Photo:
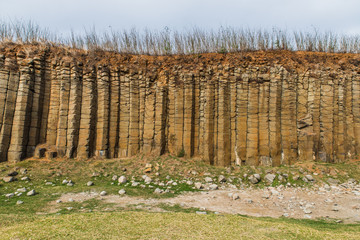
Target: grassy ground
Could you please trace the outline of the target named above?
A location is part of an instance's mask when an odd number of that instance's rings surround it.
[[[328,222],[308,220],[254,218],[230,215],[218,215],[214,214],[202,215],[194,214],[198,209],[184,209],[178,205],[170,206],[162,203],[157,207],[169,212],[165,213],[150,213],[129,204],[127,208],[114,208],[110,203],[105,203],[98,199],[92,199],[82,202],[67,202],[59,204],[62,208],[55,213],[49,213],[49,203],[57,199],[64,193],[91,192],[106,191],[110,194],[115,194],[124,187],[128,195],[149,198],[166,198],[173,197],[185,191],[197,191],[179,180],[201,181],[207,176],[215,178],[221,174],[234,179],[233,184],[238,185],[242,182],[243,186],[249,184],[244,174],[260,173],[263,177],[269,170],[276,174],[285,173],[289,175],[288,183],[307,187],[312,185],[302,182],[301,177],[308,173],[313,174],[318,183],[322,181],[326,182],[329,177],[343,181],[352,178],[360,181],[360,164],[356,161],[344,164],[300,163],[295,166],[274,168],[258,167],[242,167],[224,168],[209,166],[196,159],[186,159],[168,156],[149,158],[139,157],[132,159],[120,159],[104,160],[98,159],[80,160],[57,159],[52,161],[31,159],[16,164],[0,163],[0,177],[6,176],[9,171],[27,169],[28,173],[17,175],[18,181],[7,183],[0,181],[0,239],[221,239],[357,239],[360,232],[360,225],[337,224]],[[148,175],[160,181],[166,181],[168,177],[180,183],[172,187],[170,193],[159,195],[153,193],[154,189],[159,186],[141,188],[128,185],[118,186],[116,181],[111,180],[113,175],[126,175],[130,180],[133,176],[137,182],[143,183],[142,177],[147,163],[152,163],[152,170]],[[13,192],[22,187],[35,190],[39,193],[34,196],[19,195],[8,199],[5,194]],[[70,179],[76,184],[72,187],[61,184],[64,179]],[[27,182],[19,179],[24,176],[28,176],[31,180]],[[92,181],[96,184],[90,187],[86,186],[87,181]],[[292,180],[295,175],[301,176],[299,180]],[[265,183],[261,182],[256,187],[265,187]],[[25,202],[19,206],[15,203],[20,200]],[[272,185],[287,184],[276,181]],[[45,182],[53,182],[47,186]],[[68,206],[73,209],[67,211]]]
[[[241,216],[227,215],[222,216],[216,215],[199,215],[191,213],[158,213],[136,212],[116,212],[110,213],[99,212],[95,213],[82,213],[61,215],[39,216],[34,216],[17,220],[15,216],[15,221],[7,221],[0,229],[1,235],[1,239],[313,239],[359,239],[358,236],[360,229],[360,225],[338,225],[316,221],[302,220],[257,218],[253,218]]]

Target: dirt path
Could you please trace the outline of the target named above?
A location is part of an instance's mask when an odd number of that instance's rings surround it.
[[[131,207],[139,208],[151,211],[165,211],[157,206],[162,203],[171,205],[178,204],[182,207],[186,208],[190,207],[202,209],[204,211],[210,211],[229,214],[239,214],[258,217],[276,217],[306,218],[310,219],[325,218],[339,219],[347,223],[360,222],[360,192],[356,190],[343,188],[336,186],[332,186],[331,189],[323,189],[313,190],[298,188],[277,188],[255,189],[235,190],[231,189],[208,191],[185,193],[174,198],[160,199],[147,199],[135,197],[115,195],[101,196],[96,192],[68,193],[63,195],[58,199],[64,202],[72,201],[81,202],[95,198],[104,201],[104,203],[112,203],[116,207],[126,208]],[[50,212],[57,212],[61,206],[55,201],[50,204]]]

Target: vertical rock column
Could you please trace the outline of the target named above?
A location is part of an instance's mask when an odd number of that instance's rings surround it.
[[[204,99],[205,97],[204,110],[204,146],[203,155],[205,162],[206,162],[213,165],[214,163],[214,104],[215,106],[214,99],[214,79],[212,78],[212,74],[210,70],[205,76],[206,85],[203,87],[207,88],[205,90],[205,94]]]
[[[308,103],[309,81],[309,77],[308,72],[304,72],[306,73],[300,75],[297,81],[297,127],[298,133],[297,131],[298,137],[298,157],[300,161],[311,161],[313,158],[313,143],[312,138],[313,140],[312,123],[312,117],[308,111],[309,110]]]
[[[153,147],[155,123],[155,112],[156,90],[156,86],[154,82],[151,77],[147,77],[146,80],[146,91],[144,115],[144,125],[143,144],[144,142],[143,149],[143,153],[147,154],[151,152]]]
[[[26,56],[18,56],[18,62],[20,69],[20,78],[15,110],[9,151],[8,152],[8,157],[9,161],[19,161],[26,157],[26,151],[29,134],[29,131],[31,120],[32,98],[34,89],[34,82],[33,75],[34,71],[33,66],[33,60],[25,57]]]
[[[42,115],[43,111],[44,89],[44,78],[43,73],[44,67],[43,60],[44,62],[43,56],[39,56],[34,59],[34,90],[32,100],[31,120],[29,132],[29,138],[27,146],[27,157],[33,156],[36,146],[39,142],[41,123]]]
[[[126,157],[128,154],[129,131],[130,113],[130,80],[128,75],[125,75],[125,72],[122,72],[122,74],[120,77],[120,92],[121,90],[120,97],[120,116],[119,137],[119,157]]]
[[[281,162],[281,108],[282,80],[279,71],[280,71],[279,67],[275,67],[270,69],[270,86],[269,109],[269,148],[272,166],[280,166]]]
[[[119,141],[119,121],[120,99],[120,85],[119,72],[117,68],[113,67],[112,69],[111,67],[110,78],[110,87],[111,91],[110,96],[110,110],[109,141],[109,151],[110,157],[117,157],[118,155]]]
[[[292,165],[297,159],[297,139],[296,116],[296,82],[296,77],[294,73],[289,73],[284,68],[282,73],[283,75],[282,93],[281,108],[281,133],[283,158],[282,159],[282,164]]]
[[[130,79],[130,109],[129,130],[129,137],[128,152],[128,156],[132,156],[136,155],[139,151],[140,144],[139,125],[139,106],[140,102],[139,95],[139,76],[137,72],[136,74],[132,74],[131,78]]]
[[[249,84],[248,107],[247,130],[247,137],[246,141],[247,145],[246,161],[246,165],[254,166],[258,166],[259,154],[258,156],[259,147],[258,143],[259,143],[259,91],[259,85],[256,78],[254,80],[254,75],[253,78],[249,79]]]
[[[50,101],[51,85],[52,81],[51,76],[51,62],[47,56],[45,56],[41,67],[42,71],[41,72],[43,81],[42,82],[41,92],[43,93],[43,97],[41,106],[42,110],[42,115],[40,121],[41,121],[40,128],[39,139],[39,143],[46,143],[46,138],[48,125],[48,121],[50,105]]]
[[[269,140],[269,94],[270,89],[269,82],[269,75],[264,73],[259,75],[259,82],[260,80],[259,87],[260,87],[259,92],[259,164],[265,166],[271,166],[272,164],[270,159]]]
[[[230,119],[230,163],[232,164],[236,163],[236,159],[237,153],[236,154],[237,138],[236,122],[237,112],[237,87],[236,78],[234,75],[233,69],[231,69],[231,76],[229,76],[229,89],[230,97],[229,95]]]
[[[326,162],[333,162],[333,131],[334,127],[333,122],[333,92],[334,94],[333,86],[333,82],[332,78],[328,76],[324,76],[324,77],[321,81],[321,90],[320,113],[320,128],[321,126],[320,132],[321,146],[319,154],[320,160]]]
[[[353,75],[352,80],[353,99],[353,103],[352,107],[353,107],[354,127],[355,147],[355,154],[358,155],[360,154],[360,76],[358,75]]]
[[[9,81],[10,71],[5,68],[5,57],[4,55],[0,55],[0,131],[1,131],[3,123],[4,117],[4,113],[6,102],[7,93],[8,89],[8,85]]]
[[[166,75],[165,77],[164,75],[162,80],[157,82],[155,104],[155,113],[154,136],[154,148],[153,150],[155,154],[160,155],[164,153],[165,152],[166,144],[166,138],[165,134],[166,134],[167,104],[167,96]]]
[[[55,61],[53,61],[51,65],[52,65],[51,72],[50,98],[49,113],[48,117],[46,141],[49,145],[54,145],[56,144],[57,134],[57,129],[59,118],[60,95],[60,88],[61,76],[59,75],[57,70],[60,68],[59,64]]]
[[[175,123],[174,121],[175,129],[175,139],[176,147],[175,152],[176,150],[176,155],[184,151],[183,137],[184,135],[184,91],[185,85],[184,80],[182,75],[178,75],[180,76],[175,76],[175,82],[176,86],[175,95]]]
[[[62,64],[60,72],[61,79],[60,84],[60,96],[59,115],[59,119],[57,129],[57,139],[56,143],[57,151],[59,156],[65,156],[66,152],[67,140],[68,120],[69,108],[70,86],[70,63],[67,62]]]
[[[229,85],[227,76],[222,76],[219,80],[219,94],[218,111],[219,115],[218,120],[218,156],[217,161],[218,159],[217,166],[229,166],[231,163],[230,140],[230,107]]]
[[[2,126],[0,130],[0,161],[14,160],[12,159],[8,159],[8,152],[10,144],[12,128],[13,126],[13,122],[17,99],[19,82],[19,70],[16,64],[15,56],[8,56],[4,62],[4,69],[2,69],[2,78],[0,81],[4,81],[3,78],[7,79],[5,78],[8,72],[7,85],[7,89],[5,97],[6,101],[4,101],[3,109]]]
[[[97,90],[98,94],[97,101],[97,110],[96,133],[96,148],[95,153],[97,156],[108,157],[109,141],[109,119],[110,97],[110,83],[109,85],[110,79],[108,68],[103,66],[99,66],[97,72]]]
[[[96,117],[97,113],[96,104],[96,72],[94,67],[86,66],[88,67],[84,67],[83,83],[82,90],[81,118],[80,122],[79,139],[78,151],[77,156],[83,158],[88,158],[92,156],[94,152],[95,137],[96,129]]]
[[[239,160],[238,161],[239,165],[244,165],[246,162],[247,149],[248,121],[248,111],[249,85],[249,78],[247,73],[241,74],[241,69],[238,69],[236,77],[238,78],[237,83],[238,87],[237,88],[237,128],[237,144],[236,149]]]
[[[167,138],[168,142],[167,143],[169,153],[176,156],[179,152],[176,152],[176,145],[175,124],[175,101],[176,95],[175,97],[176,91],[175,77],[176,76],[172,75],[169,77],[168,90],[168,131]],[[144,130],[144,134],[146,134],[145,132]]]
[[[337,132],[335,132],[336,136],[335,140],[336,140],[337,151],[336,154],[336,162],[342,162],[346,159],[345,144],[345,130],[346,125],[345,112],[344,107],[345,109],[344,86],[345,79],[342,75],[337,78],[338,80],[338,124],[336,128]]]
[[[344,91],[345,117],[345,148],[346,158],[349,159],[355,155],[355,140],[354,128],[353,107],[353,101],[352,84],[351,79],[352,81],[352,76],[349,76],[346,74],[345,82]]]
[[[77,148],[79,143],[79,135],[80,123],[82,108],[81,110],[82,96],[82,87],[83,83],[82,78],[82,64],[71,64],[70,83],[70,91],[69,106],[68,121],[66,155],[68,158],[72,158],[76,156],[77,152]]]
[[[194,125],[193,120],[194,108],[193,103],[194,105],[193,97],[194,91],[193,93],[194,83],[193,75],[190,73],[186,73],[184,77],[184,131],[184,140],[183,142],[185,154],[186,157],[192,157],[193,153],[193,137]]]

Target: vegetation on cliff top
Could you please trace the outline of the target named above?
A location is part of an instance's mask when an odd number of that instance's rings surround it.
[[[308,51],[315,52],[344,53],[360,53],[360,36],[357,35],[353,36],[341,35],[331,32],[321,32],[315,29],[311,32],[296,31],[292,32],[285,30],[274,28],[271,31],[263,29],[254,30],[245,28],[221,27],[215,30],[205,30],[195,27],[186,31],[182,31],[172,30],[166,27],[160,31],[151,31],[147,29],[143,31],[139,31],[135,29],[119,31],[115,31],[111,30],[100,33],[93,28],[89,30],[85,29],[83,33],[76,33],[72,32],[69,36],[62,36],[38,25],[31,21],[0,21],[0,42],[5,43],[18,42],[16,43],[29,44],[39,43],[54,46],[65,46],[77,49],[113,51],[121,53],[155,55],[187,54],[241,52],[245,51],[270,50]]]

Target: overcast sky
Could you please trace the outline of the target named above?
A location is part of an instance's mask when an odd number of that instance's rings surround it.
[[[236,27],[265,28],[270,29],[275,26],[289,30],[299,29],[306,30],[311,30],[315,27],[322,31],[331,30],[338,33],[353,34],[360,34],[360,0],[55,0],[0,0],[0,18],[4,20],[15,19],[32,20],[40,25],[62,33],[67,33],[71,29],[78,31],[95,26],[97,30],[102,30],[110,27],[116,30],[127,29],[134,27],[141,29],[147,27],[151,29],[161,29],[167,26],[173,29],[181,30],[195,26],[203,28],[216,28],[222,25]]]

